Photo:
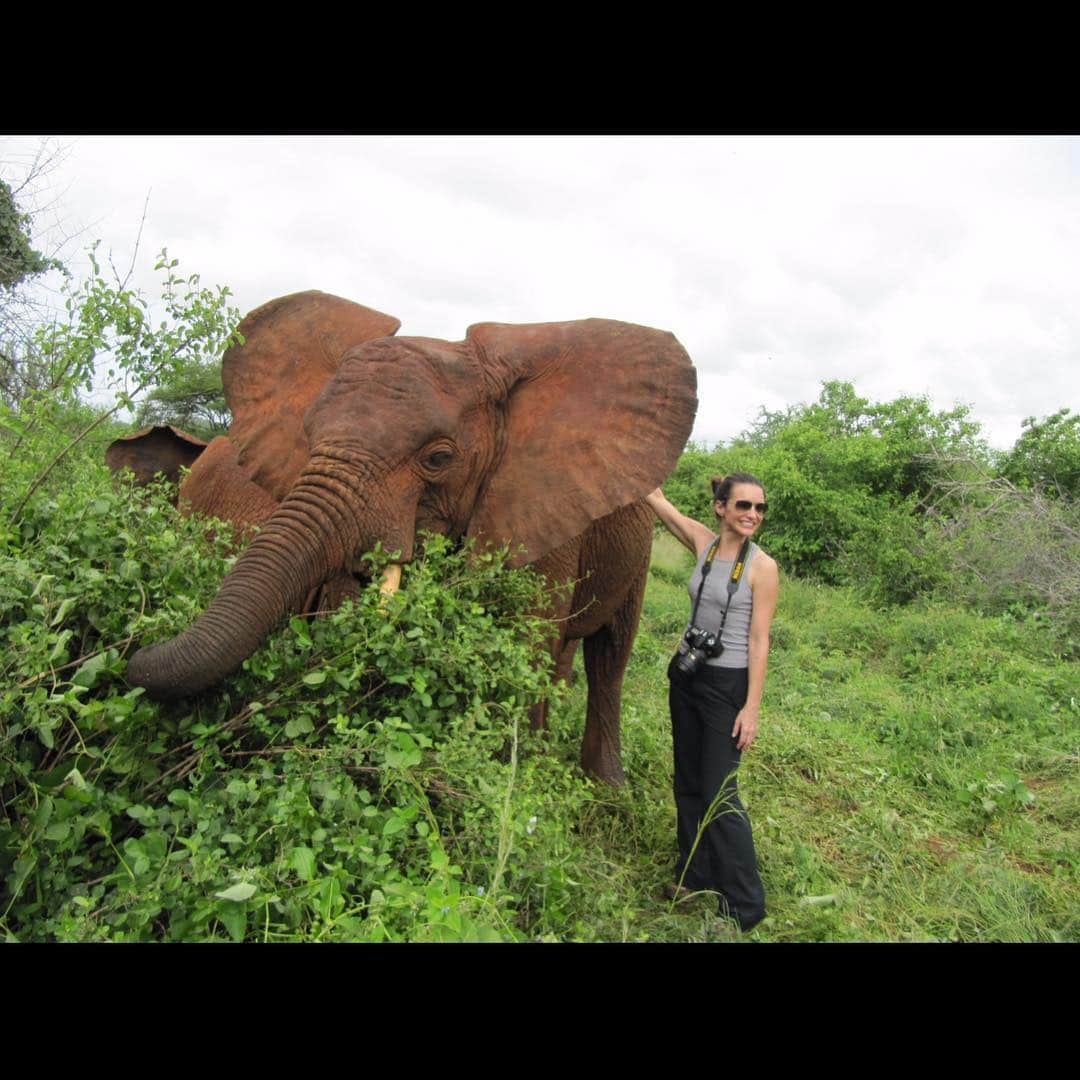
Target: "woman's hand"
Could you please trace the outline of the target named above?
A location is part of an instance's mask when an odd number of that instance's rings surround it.
[[[645,501],[672,535],[699,558],[715,539],[715,534],[700,523],[682,514],[666,498],[661,489],[658,488],[645,497]]]
[[[745,706],[737,715],[732,732],[732,737],[737,740],[737,748],[740,752],[750,746],[755,740],[758,730],[758,709]]]

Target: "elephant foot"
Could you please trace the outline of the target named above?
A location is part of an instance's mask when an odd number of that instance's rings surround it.
[[[626,777],[618,756],[612,757],[608,756],[602,757],[598,760],[591,760],[583,754],[581,763],[584,773],[613,787],[623,787],[626,782]]]
[[[308,592],[301,608],[301,614],[307,616],[319,616],[333,613],[348,599],[358,599],[360,592],[360,583],[350,574],[338,573],[322,584],[314,587]]]

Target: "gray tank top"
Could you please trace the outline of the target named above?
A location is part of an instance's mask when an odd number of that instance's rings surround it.
[[[751,541],[746,564],[736,590],[732,596],[722,636],[723,651],[719,656],[705,661],[712,666],[731,668],[748,668],[749,631],[753,604],[753,595],[749,583],[749,567],[759,547]],[[695,621],[699,628],[715,633],[719,629],[727,597],[727,588],[734,560],[723,560],[717,557],[713,561],[710,572],[706,579]],[[705,550],[698,560],[688,586],[692,612],[694,603],[702,576],[702,568],[709,549]]]

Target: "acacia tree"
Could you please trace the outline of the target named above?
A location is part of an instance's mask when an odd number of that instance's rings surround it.
[[[155,424],[172,424],[200,437],[208,439],[227,432],[231,422],[231,415],[224,397],[220,359],[193,360],[162,380],[146,397],[136,415],[136,422],[140,427]]]

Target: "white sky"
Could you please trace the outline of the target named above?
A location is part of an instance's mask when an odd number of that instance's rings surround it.
[[[992,444],[1004,449],[1020,435],[1022,418],[1080,406],[1080,137],[1011,137],[419,136],[56,136],[70,152],[49,180],[69,229],[86,227],[82,242],[98,237],[126,267],[149,193],[136,281],[156,297],[153,258],[163,245],[205,284],[228,284],[242,313],[281,294],[317,287],[398,316],[402,333],[460,340],[473,321],[536,322],[600,316],[674,331],[699,369],[699,410],[693,438],[711,443],[739,434],[759,412],[817,398],[822,379],[847,379],[873,401],[926,392],[938,409],[969,403]],[[9,182],[41,139],[17,135],[0,139],[0,172]]]

